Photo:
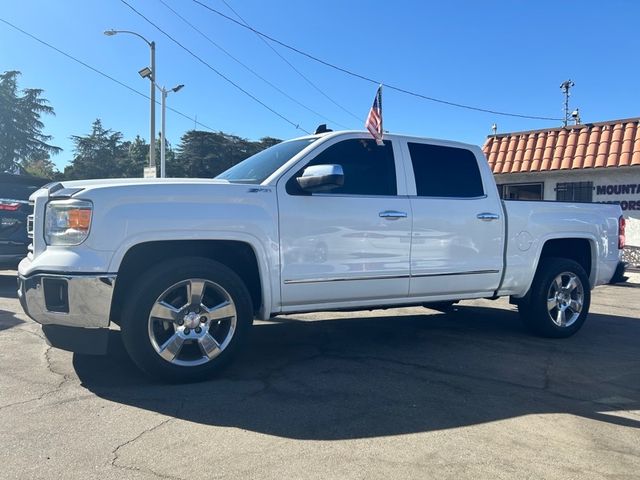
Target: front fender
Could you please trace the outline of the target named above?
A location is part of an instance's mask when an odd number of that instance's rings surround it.
[[[206,241],[226,240],[243,242],[251,247],[256,257],[261,283],[263,304],[258,315],[259,319],[268,319],[274,310],[273,305],[280,305],[280,290],[271,286],[279,284],[279,274],[277,268],[272,268],[273,265],[277,265],[277,260],[279,256],[278,245],[275,241],[267,238],[260,238],[245,232],[221,231],[206,231],[190,230],[188,231],[149,231],[128,237],[122,242],[114,253],[110,263],[109,271],[118,272],[124,258],[129,250],[138,245],[151,242],[168,241],[183,241],[187,240]],[[185,252],[186,256],[190,252]]]

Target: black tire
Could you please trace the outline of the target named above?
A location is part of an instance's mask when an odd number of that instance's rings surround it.
[[[203,380],[209,378],[226,366],[246,339],[253,321],[253,311],[251,298],[244,283],[237,274],[223,264],[206,258],[194,257],[183,257],[168,260],[148,270],[135,281],[122,310],[121,329],[124,346],[135,364],[145,373],[158,380],[174,383],[183,383]],[[178,305],[184,300],[188,302],[195,288],[196,283],[203,286],[200,305],[205,308],[205,297],[216,303],[219,295],[235,308],[235,314],[221,320],[209,320],[205,323],[194,324],[210,312],[185,306],[175,321],[166,321],[159,317],[151,317],[151,310],[165,294],[178,298],[182,287],[187,298],[175,300]],[[163,333],[162,327],[170,338],[181,336],[182,342],[174,359],[170,361],[162,357],[153,342],[159,345],[155,332]],[[200,340],[184,338],[190,335],[209,335],[215,339],[214,329],[227,329],[224,346],[208,341],[212,351],[219,350],[211,360],[200,346]],[[172,362],[181,361],[179,357],[187,347],[195,360],[186,360],[182,363],[194,363],[199,351],[202,356],[201,361],[206,363],[191,365],[177,364]],[[193,316],[188,318],[183,313],[188,310]],[[225,327],[222,322],[228,322],[229,326]],[[166,299],[161,305],[168,305]]]
[[[521,318],[527,327],[534,333],[541,336],[551,338],[564,338],[572,336],[581,328],[585,321],[589,310],[591,293],[589,280],[586,273],[580,264],[572,260],[560,258],[546,258],[541,260],[528,295],[528,300],[517,303]],[[572,288],[559,288],[556,281],[559,277],[562,287],[570,285],[569,279],[574,279],[572,285],[577,285]],[[564,315],[558,313],[561,308],[565,308]],[[556,307],[553,306],[551,299],[556,299]],[[581,304],[580,310],[576,307]]]
[[[443,313],[451,313],[454,309],[454,305],[459,301],[442,301],[438,302],[434,302],[428,303],[423,304],[423,307],[434,310],[439,311]]]

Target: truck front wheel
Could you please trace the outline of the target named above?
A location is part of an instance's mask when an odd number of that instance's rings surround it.
[[[253,320],[251,297],[240,277],[223,264],[206,258],[187,257],[169,260],[147,271],[137,280],[124,306],[121,325],[123,342],[128,353],[139,368],[154,378],[171,382],[187,382],[201,380],[209,377],[222,368],[236,352],[247,335]]]
[[[544,258],[541,262],[534,278],[529,295],[529,301],[519,303],[518,308],[525,325],[536,334],[546,337],[557,338],[564,338],[575,334],[582,326],[587,316],[590,304],[590,286],[588,277],[582,266],[573,260],[558,258]]]

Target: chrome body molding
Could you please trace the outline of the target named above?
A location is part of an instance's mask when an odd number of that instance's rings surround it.
[[[108,327],[112,298],[117,275],[108,273],[96,275],[38,273],[27,277],[19,276],[18,282],[19,286],[18,295],[21,304],[26,313],[35,321],[43,325],[55,325],[75,327],[95,328]],[[55,281],[59,289],[59,285],[66,285],[66,311],[55,311],[48,307],[45,295],[45,285],[46,281]]]
[[[409,278],[437,277],[446,276],[474,275],[483,274],[491,274],[500,273],[500,270],[479,270],[477,271],[454,272],[427,274],[413,275],[364,276],[352,277],[313,278],[307,279],[296,279],[284,280],[284,284],[295,284],[312,283],[333,282],[353,281],[372,280],[398,279]]]
[[[478,270],[472,271],[454,272],[442,273],[426,274],[412,275],[409,277],[413,278],[430,277],[453,276],[472,275],[493,274],[500,273],[500,270],[494,269],[489,269],[485,270]]]

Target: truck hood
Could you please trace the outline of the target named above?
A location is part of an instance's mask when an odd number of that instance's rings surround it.
[[[138,178],[129,178],[125,179],[100,179],[57,182],[48,184],[32,194],[30,200],[35,201],[36,197],[62,198],[94,196],[92,195],[108,196],[137,191],[158,195],[171,195],[192,190],[211,189],[231,189],[235,192],[259,187],[258,185],[248,184],[239,184],[231,183],[226,180],[185,178],[146,179]]]
[[[100,179],[84,180],[66,181],[59,183],[64,188],[76,189],[81,188],[100,188],[116,186],[135,185],[153,185],[162,184],[175,185],[198,184],[230,184],[226,180],[191,178],[152,178],[148,179],[140,178],[120,178],[118,179]]]

